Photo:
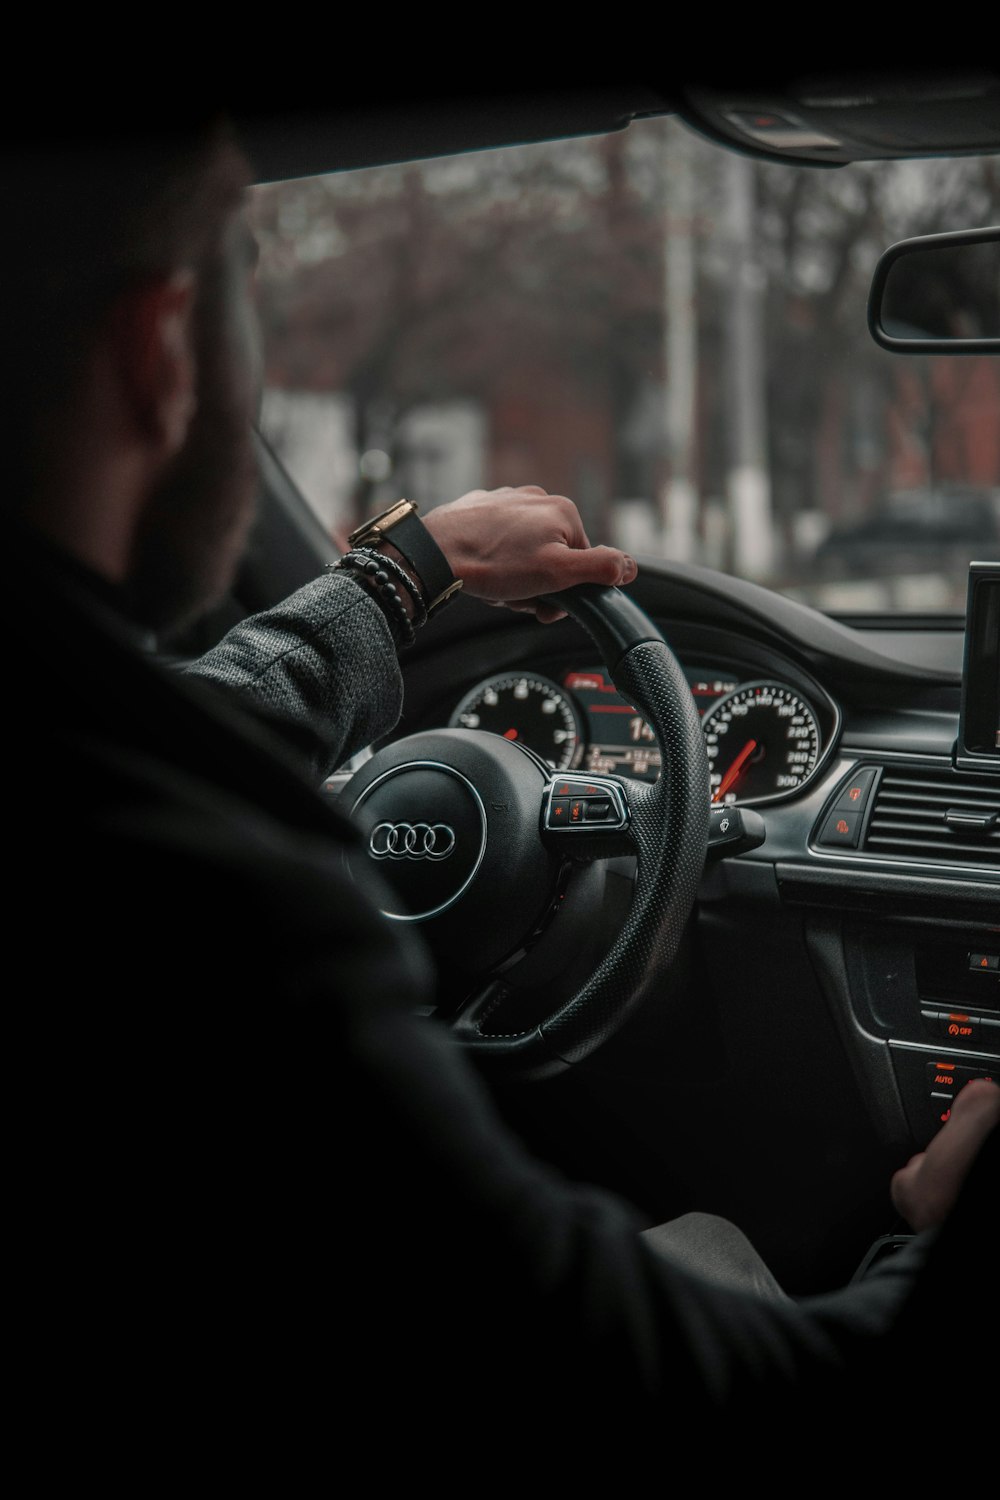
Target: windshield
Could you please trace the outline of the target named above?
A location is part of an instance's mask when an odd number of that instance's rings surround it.
[[[640,558],[699,563],[750,578],[831,612],[963,612],[968,561],[1000,557],[1000,360],[988,357],[898,357],[877,348],[866,329],[866,295],[879,253],[900,238],[1000,220],[1000,157],[867,163],[831,171],[758,162],[703,141],[674,120],[654,118],[616,133],[268,185],[253,190],[252,215],[261,250],[258,288],[267,359],[261,427],[338,544],[363,519],[405,495],[425,510],[473,488],[535,483],[576,500],[592,541],[614,543]]]

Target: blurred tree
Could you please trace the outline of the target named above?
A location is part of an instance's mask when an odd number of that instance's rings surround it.
[[[557,380],[570,383],[579,400],[610,410],[609,431],[621,433],[641,380],[658,377],[661,225],[656,206],[643,201],[628,181],[622,135],[563,143],[559,151],[539,147],[264,187],[254,194],[254,223],[261,246],[260,302],[267,335],[267,380],[289,388],[343,390],[354,399],[357,452],[384,447],[405,412],[417,402],[471,396],[489,404],[503,394],[545,395]],[[631,451],[620,443],[610,456],[609,494],[630,483]],[[370,482],[359,476],[355,511],[365,513]]]
[[[881,252],[897,239],[996,221],[1000,207],[1000,164],[994,157],[961,160],[861,163],[847,171],[791,169],[758,163],[759,232],[768,282],[768,353],[772,475],[777,517],[787,525],[810,496],[830,517],[861,510],[894,483],[892,436],[900,407],[912,403],[912,368],[873,344],[863,314],[874,267]],[[949,475],[934,474],[935,431],[961,419],[957,409],[959,382],[932,384],[925,374],[923,407],[918,418],[925,455],[924,483]]]

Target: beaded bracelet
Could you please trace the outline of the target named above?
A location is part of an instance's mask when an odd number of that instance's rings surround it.
[[[395,635],[397,629],[403,646],[408,648],[415,638],[415,629],[409,617],[404,603],[384,564],[388,559],[350,552],[336,564],[327,565],[326,571],[346,570],[358,573],[371,587],[373,593],[385,607],[388,621]]]
[[[408,572],[394,559],[389,557],[372,547],[360,546],[354,548],[347,554],[348,558],[362,556],[375,561],[380,569],[388,569],[407,590],[413,602],[414,615],[411,621],[414,630],[421,628],[427,622],[428,613],[423,593]]]

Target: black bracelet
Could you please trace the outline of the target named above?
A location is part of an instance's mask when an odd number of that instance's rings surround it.
[[[373,547],[359,546],[351,549],[346,558],[363,558],[375,561],[379,568],[389,570],[407,590],[413,602],[414,616],[410,623],[414,630],[421,628],[428,620],[427,606],[422,591],[410,575],[396,560],[385,555]]]
[[[385,511],[367,521],[350,533],[348,538],[349,548],[354,549],[382,541],[391,541],[414,570],[423,585],[428,618],[432,618],[462,587],[462,580],[456,578],[446,557],[418,516],[418,506],[404,499],[396,502]]]
[[[385,559],[349,553],[337,563],[327,565],[326,571],[344,570],[356,573],[369,586],[371,595],[381,604],[397,644],[407,647],[413,643],[415,631],[407,612],[406,607],[387,571],[381,565]]]

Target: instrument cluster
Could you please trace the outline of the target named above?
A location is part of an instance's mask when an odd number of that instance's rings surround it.
[[[661,771],[660,752],[651,729],[637,709],[621,698],[604,667],[571,667],[552,678],[530,670],[503,672],[479,682],[454,706],[448,725],[497,733],[534,751],[556,770],[617,775],[654,782]],[[808,694],[790,682],[764,676],[743,681],[737,671],[683,668],[702,721],[709,763],[712,802],[719,805],[755,805],[795,796],[812,780],[835,742],[840,717],[835,705],[815,684]]]

